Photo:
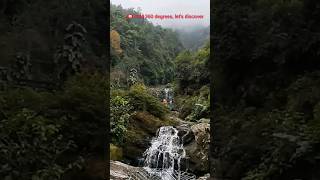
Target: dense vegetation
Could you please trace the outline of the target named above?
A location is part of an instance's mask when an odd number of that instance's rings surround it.
[[[105,93],[105,79],[99,74],[89,75],[81,74],[67,81],[62,91],[52,92],[38,92],[28,88],[22,88],[16,89],[10,88],[1,92],[0,96],[1,104],[1,156],[1,160],[4,164],[1,168],[1,177],[12,178],[12,179],[24,177],[26,179],[36,178],[45,179],[59,179],[66,173],[73,168],[72,163],[81,167],[85,164],[80,163],[82,159],[80,155],[86,156],[91,152],[97,152],[102,153],[104,143],[105,125],[105,100],[101,98],[101,94]]]
[[[176,33],[170,29],[165,29],[159,26],[155,26],[151,23],[142,19],[129,19],[125,17],[129,14],[135,14],[140,13],[133,9],[124,9],[120,6],[111,5],[111,20],[110,24],[111,52],[111,71],[110,75],[111,91],[111,108],[110,106],[111,114],[111,128],[110,134],[112,138],[111,150],[110,154],[112,159],[132,162],[141,156],[149,144],[149,140],[160,126],[171,124],[167,116],[169,111],[151,91],[149,86],[157,86],[172,82],[174,78],[174,59],[182,48],[181,44]]]
[[[275,180],[298,179],[319,179],[320,120],[319,116],[320,88],[319,38],[320,18],[319,1],[311,0],[299,0],[281,1],[265,0],[235,1],[216,0],[213,4],[213,37],[214,52],[211,66],[212,70],[212,87],[214,98],[212,125],[213,130],[211,155],[213,164],[212,175],[218,178],[243,179],[271,179]]]
[[[175,59],[175,63],[176,67],[175,72],[175,81],[176,103],[180,112],[180,117],[187,120],[192,121],[200,120],[202,118],[209,118],[209,104],[210,94],[209,90],[210,76],[210,72],[208,71],[210,52],[210,44],[208,41],[204,46],[204,47],[195,52],[190,52],[189,50],[181,52]]]
[[[129,90],[113,89],[111,92],[111,131],[110,131],[112,138],[112,142],[116,145],[123,145],[123,141],[126,135],[126,131],[128,126],[129,126],[128,122],[132,115],[139,111],[147,112],[156,117],[163,119],[168,112],[168,109],[163,106],[157,98],[152,95],[147,91],[147,87],[142,84],[138,83],[131,86]]]
[[[181,44],[176,33],[170,29],[165,29],[160,26],[156,26],[144,19],[130,19],[126,18],[128,14],[139,14],[139,12],[133,9],[124,9],[120,6],[111,5],[111,20],[110,24],[111,34],[111,41],[112,43],[111,54],[113,70],[110,74],[121,84],[126,84],[126,80],[131,69],[136,69],[138,74],[138,78],[146,84],[148,85],[165,84],[172,81],[174,77],[174,67],[173,60],[177,54],[182,48]]]
[[[123,9],[119,6],[112,6],[111,17],[111,50],[112,54],[111,79],[111,130],[112,144],[110,144],[111,153],[110,151],[111,160],[116,160],[135,166],[142,165],[143,154],[150,144],[158,129],[162,126],[179,126],[182,122],[175,116],[179,115],[182,120],[191,121],[187,124],[196,124],[200,122],[204,122],[208,123],[209,111],[209,73],[207,70],[209,59],[210,49],[210,45],[207,38],[208,32],[201,33],[197,36],[193,34],[179,34],[170,29],[165,29],[159,26],[155,26],[148,22],[141,19],[126,19],[127,14],[140,13],[132,9]],[[202,146],[193,140],[189,149],[199,148],[204,151],[193,153],[199,155],[193,158],[193,168],[192,172],[198,175],[202,175],[208,172],[207,159],[203,152],[209,147],[209,143],[206,138],[201,137]],[[192,36],[189,40],[190,45],[194,42],[195,51],[188,50],[183,47],[179,40],[185,36]],[[161,103],[165,96],[165,90],[167,90],[167,107],[165,102]],[[169,109],[177,110],[179,112],[170,112]],[[203,128],[203,135],[207,129]],[[174,104],[169,103],[173,99]],[[201,49],[195,50],[200,47]]]
[[[78,170],[89,167],[87,159],[92,153],[103,161],[106,125],[105,123],[106,101],[104,97],[106,87],[108,83],[106,76],[107,59],[106,54],[106,39],[107,15],[107,5],[105,1],[98,0],[90,1],[81,0],[55,1],[25,0],[11,1],[5,0],[0,2],[0,95],[0,134],[1,138],[0,145],[1,152],[0,159],[1,163],[0,172],[1,179],[49,179],[74,179],[73,174],[81,176],[85,179],[101,176],[104,171],[86,176]]]

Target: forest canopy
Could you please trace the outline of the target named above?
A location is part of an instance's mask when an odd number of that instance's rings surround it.
[[[82,178],[87,179],[98,178],[103,179],[104,173],[104,167],[94,173],[90,173],[88,169],[103,161],[106,125],[106,103],[105,96],[108,83],[107,72],[108,59],[106,48],[108,10],[106,1],[102,0],[57,0],[53,1],[31,0],[1,0],[0,5],[0,135],[0,159],[1,163],[0,172],[0,177],[7,180],[14,179],[28,180],[43,179],[53,180],[58,179],[78,179]]]
[[[145,19],[130,19],[126,18],[128,14],[140,14],[139,11],[132,9],[123,9],[121,6],[111,5],[111,12],[110,16],[111,20],[110,24],[110,28],[112,32],[111,41],[114,42],[117,37],[116,32],[120,37],[120,46],[116,46],[119,48],[111,48],[111,56],[112,62],[111,62],[114,74],[115,75],[123,74],[123,76],[127,76],[127,73],[133,68],[137,70],[139,78],[147,85],[165,84],[171,82],[174,78],[174,65],[173,60],[178,53],[178,52],[182,50],[182,45],[179,40],[177,33],[170,29],[166,29],[159,26],[155,26],[150,22]],[[120,49],[124,49],[122,53],[119,53]]]
[[[319,58],[320,32],[320,2],[315,0],[250,0],[236,1],[215,0],[213,4],[213,27],[212,31],[213,57],[211,68],[212,89],[214,90],[213,126],[212,155],[215,169],[211,173],[218,177],[227,177],[231,179],[244,179],[248,180],[267,179],[279,180],[304,179],[319,179],[319,151],[320,143],[319,139],[320,125],[319,113],[320,94],[319,83],[320,63]]]

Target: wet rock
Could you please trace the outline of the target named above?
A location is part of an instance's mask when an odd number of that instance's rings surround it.
[[[192,142],[193,140],[194,142],[195,137],[191,129],[191,126],[187,124],[182,124],[184,125],[177,126],[176,128],[179,132],[178,131],[178,135],[181,139],[184,145],[186,145]]]
[[[125,180],[129,179],[129,171],[136,171],[140,168],[132,166],[131,166],[118,161],[110,161],[110,180]]]
[[[210,119],[202,118],[196,122],[202,123],[206,123],[210,124]]]
[[[193,141],[187,145],[184,146],[187,154],[188,157],[189,155],[189,169],[194,173],[198,175],[204,174],[208,172],[209,172],[209,165],[208,156],[210,140],[210,124],[206,123],[200,123],[195,125],[191,126],[191,131],[193,132],[194,136],[194,141]]]
[[[210,180],[210,174],[205,174],[205,175],[198,178],[196,179],[199,180]]]

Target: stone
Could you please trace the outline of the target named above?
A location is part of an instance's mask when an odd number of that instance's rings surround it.
[[[210,174],[205,174],[205,175],[198,178],[196,179],[199,180],[210,180]]]
[[[110,180],[125,180],[129,179],[129,175],[128,172],[130,171],[134,171],[138,168],[123,163],[118,161],[110,161]]]
[[[178,131],[178,135],[181,139],[184,145],[186,145],[192,142],[192,140],[193,142],[195,137],[191,129],[190,125],[186,124],[182,124],[182,125],[176,127],[176,128],[179,132]]]
[[[210,119],[202,118],[196,122],[201,123],[206,123],[210,124]]]
[[[191,126],[191,130],[194,135],[194,141],[193,141],[187,145],[184,146],[186,151],[187,156],[189,157],[188,162],[189,170],[195,174],[198,175],[202,175],[209,172],[209,162],[208,158],[210,139],[210,124],[206,123],[201,123]]]

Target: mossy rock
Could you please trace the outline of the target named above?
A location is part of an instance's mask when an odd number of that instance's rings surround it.
[[[130,120],[128,129],[126,134],[124,148],[123,147],[124,153],[124,158],[130,159],[133,160],[137,158],[142,156],[143,152],[149,147],[151,139],[155,136],[158,129],[162,126],[170,126],[168,125],[174,126],[178,123],[174,121],[169,119],[162,119],[158,118],[147,112],[137,112],[132,116]]]
[[[116,146],[112,144],[110,144],[110,159],[113,160],[122,160],[123,158],[123,152],[122,148]]]
[[[137,110],[142,111],[146,111],[157,117],[164,119],[169,112],[169,109],[162,104],[159,100],[148,92],[146,87],[142,84],[136,84],[132,86],[131,87],[128,95],[131,100],[131,102],[130,102],[134,107]]]

